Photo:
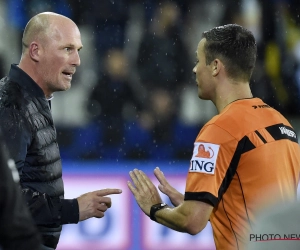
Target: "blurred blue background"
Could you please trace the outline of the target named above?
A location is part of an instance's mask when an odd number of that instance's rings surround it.
[[[110,159],[129,160],[143,159],[152,160],[175,159],[189,160],[194,139],[201,128],[217,111],[211,102],[199,100],[197,96],[197,88],[192,70],[195,60],[195,52],[202,32],[215,26],[231,23],[238,23],[251,30],[256,38],[258,46],[258,59],[251,83],[253,94],[285,114],[299,132],[300,97],[300,17],[300,2],[296,0],[200,0],[142,0],[84,0],[0,0],[0,72],[2,76],[6,75],[11,63],[18,63],[20,59],[22,32],[29,18],[41,11],[54,11],[72,18],[78,25],[81,31],[84,48],[81,52],[81,65],[74,76],[71,89],[66,92],[55,93],[52,103],[52,110],[58,134],[58,138],[63,158],[71,160],[106,160]]]

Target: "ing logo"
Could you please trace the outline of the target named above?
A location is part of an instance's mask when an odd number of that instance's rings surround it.
[[[220,145],[209,143],[199,142],[195,142],[194,147],[193,156],[190,162],[190,165],[189,172],[199,172],[209,174],[214,174],[216,166],[216,162],[220,146]]]
[[[194,157],[205,158],[209,158],[209,159],[213,157],[214,156],[214,152],[212,148],[210,147],[208,147],[208,150],[205,150],[205,146],[202,144],[200,144],[198,148],[198,154]]]

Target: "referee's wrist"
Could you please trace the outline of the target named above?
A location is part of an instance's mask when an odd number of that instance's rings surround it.
[[[157,203],[159,204],[152,205],[151,209],[150,210],[150,219],[154,221],[157,221],[155,215],[156,212],[167,207],[168,205],[165,203]]]

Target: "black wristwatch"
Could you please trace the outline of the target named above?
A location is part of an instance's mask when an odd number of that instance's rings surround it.
[[[150,219],[154,221],[156,221],[155,214],[156,212],[168,206],[167,205],[166,203],[157,203],[159,204],[152,205],[150,212]]]

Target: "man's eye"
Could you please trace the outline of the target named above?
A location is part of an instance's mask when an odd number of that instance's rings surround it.
[[[68,53],[69,52],[72,50],[70,47],[66,47],[65,49]]]

